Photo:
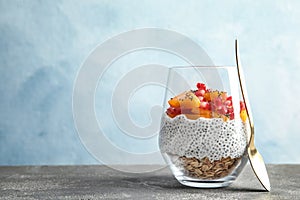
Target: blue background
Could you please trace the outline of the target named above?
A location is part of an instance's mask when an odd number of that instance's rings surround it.
[[[109,38],[122,32],[145,27],[154,27],[177,31],[191,38],[204,48],[215,64],[234,65],[233,43],[235,38],[240,38],[242,60],[247,76],[248,90],[253,109],[257,133],[256,142],[267,163],[300,163],[300,136],[299,132],[300,128],[300,89],[299,85],[300,63],[300,1],[295,1],[186,1],[92,1],[78,1],[74,0],[58,1],[20,1],[0,0],[0,165],[36,164],[90,164],[99,163],[86,150],[77,135],[72,116],[72,92],[76,74],[84,60],[95,47]],[[141,147],[136,152],[146,150]]]

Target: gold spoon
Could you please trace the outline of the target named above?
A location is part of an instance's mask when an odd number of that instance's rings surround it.
[[[264,188],[268,191],[271,189],[268,175],[265,164],[263,158],[256,148],[254,142],[254,127],[252,114],[246,89],[245,80],[243,76],[243,73],[239,57],[238,42],[239,41],[235,40],[235,51],[237,68],[239,80],[241,88],[242,97],[245,104],[246,110],[246,112],[248,116],[248,121],[250,125],[250,127],[251,133],[247,151],[248,151],[248,155],[251,166],[256,176]]]

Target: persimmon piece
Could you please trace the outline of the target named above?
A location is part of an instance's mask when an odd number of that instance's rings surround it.
[[[241,111],[240,113],[240,117],[244,123],[245,121],[246,123],[247,117],[247,113],[245,109]]]
[[[187,113],[185,114],[188,119],[197,119],[201,117],[206,118],[211,118],[212,116],[212,112],[209,110],[198,108],[193,108],[191,111],[191,113]]]
[[[221,97],[222,101],[226,101],[227,97],[227,92],[211,91],[212,92],[208,92],[204,94],[204,98],[208,101],[211,101],[218,97]]]
[[[199,116],[201,115],[191,114],[185,114],[185,115],[188,119],[195,120],[201,117]]]
[[[173,97],[175,98],[171,98],[168,102],[171,107],[180,107],[180,104],[177,98]]]
[[[171,107],[189,108],[196,108],[200,106],[200,101],[198,97],[191,91],[186,91],[171,99],[168,102]]]

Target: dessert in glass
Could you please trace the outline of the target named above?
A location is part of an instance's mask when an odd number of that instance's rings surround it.
[[[249,136],[249,126],[247,122],[247,115],[244,103],[241,99],[240,90],[236,68],[232,67],[194,67],[174,67],[169,70],[167,89],[165,99],[165,111],[162,117],[159,138],[159,147],[164,158],[169,165],[173,174],[181,184],[194,187],[207,188],[212,188],[228,186],[235,180],[243,168],[247,161],[247,144]]]

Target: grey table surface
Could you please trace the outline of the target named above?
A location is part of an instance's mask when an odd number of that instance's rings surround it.
[[[21,166],[17,167],[9,166],[0,166],[0,199],[77,199],[82,200],[105,199],[232,199],[300,199],[300,165],[267,165],[272,187],[271,192],[265,192],[260,185],[248,164],[239,177],[231,186],[217,189],[202,189],[187,187],[178,183],[167,167],[161,169],[150,173],[126,173],[118,171],[106,166],[92,165],[94,166]],[[135,166],[139,168],[144,166]]]

